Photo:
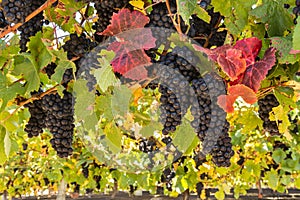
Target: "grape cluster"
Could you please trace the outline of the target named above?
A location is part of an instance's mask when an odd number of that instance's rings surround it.
[[[100,51],[106,48],[105,44],[100,46],[97,46],[93,49],[81,59],[80,60],[77,65],[78,67],[77,76],[87,81],[87,86],[90,92],[91,91],[96,88],[95,87],[96,83],[96,79],[92,73],[93,70],[101,67],[99,60],[101,57],[98,52],[102,52]]]
[[[85,178],[88,178],[89,176],[89,165],[85,162],[81,164],[82,169],[82,173]]]
[[[72,33],[71,35],[70,33],[70,40],[66,41],[66,42],[62,47],[67,53],[68,60],[69,59],[71,59],[75,57],[80,57],[84,56],[84,54],[91,51],[96,45],[96,43],[91,41],[89,38],[88,39],[84,33],[82,33],[79,37],[76,33]]]
[[[160,109],[161,113],[160,116],[160,120],[164,126],[162,133],[165,135],[175,131],[177,126],[181,124],[181,120],[187,110],[189,106],[189,97],[191,89],[188,82],[181,74],[178,69],[174,69],[166,65],[161,65],[158,70],[158,74],[160,74],[160,79],[159,92],[161,93],[160,102]]]
[[[31,116],[27,124],[26,125],[24,130],[28,133],[28,137],[30,138],[38,136],[39,134],[43,132],[43,128],[45,128],[45,113],[41,106],[42,100],[37,100],[25,105],[29,110]]]
[[[20,37],[20,46],[21,52],[25,52],[27,51],[27,47],[26,45],[29,40],[30,37],[35,35],[38,32],[42,30],[43,22],[43,20],[44,18],[42,13],[39,13],[39,14],[32,18],[32,19],[25,23],[17,29],[21,32]]]
[[[224,134],[219,137],[216,143],[213,147],[211,153],[211,154],[213,157],[213,162],[219,167],[229,167],[231,163],[230,162],[230,158],[234,155],[234,151],[232,149],[231,139],[228,134],[229,124],[228,122],[227,122],[222,131]]]
[[[166,188],[170,191],[172,191],[172,180],[175,176],[176,174],[174,168],[166,168],[163,172],[162,176],[161,177],[161,182],[165,184],[166,184]]]
[[[149,24],[146,25],[146,27],[150,27],[152,31],[153,37],[156,38],[156,47],[158,48],[161,44],[165,43],[166,39],[171,35],[171,33],[175,32],[175,28],[173,24],[172,19],[170,18],[168,10],[165,2],[161,2],[153,6],[153,10],[150,14],[149,16],[150,20]],[[176,2],[174,0],[170,1],[170,7],[171,13],[175,13],[177,9],[176,6]]]
[[[155,139],[151,137],[148,139],[146,138],[142,138],[140,142],[139,143],[139,150],[145,153],[150,153],[155,151],[156,149],[157,151],[157,143]]]
[[[202,147],[204,155],[209,152],[213,157],[213,162],[218,166],[224,166],[228,167],[230,164],[230,159],[234,153],[232,149],[231,140],[228,134],[229,128],[229,124],[226,119],[226,114],[217,104],[217,99],[219,95],[225,94],[225,88],[223,80],[215,73],[209,73],[204,76],[193,80],[192,82],[192,86],[197,96],[197,101],[192,103],[191,112],[195,119],[191,123],[191,125],[194,129],[202,143]],[[200,164],[205,161],[204,156],[196,156],[197,160]]]
[[[226,30],[219,31],[219,29],[224,27],[224,25],[220,25],[223,18],[220,14],[219,12],[214,12],[212,8],[207,11],[210,16],[211,16],[211,20],[210,23],[208,23],[204,21],[195,15],[192,15],[192,19],[190,21],[191,27],[188,36],[192,37],[197,42],[201,45],[204,46],[208,47],[215,46],[221,46],[223,45],[226,38],[227,32]]]
[[[26,17],[27,12],[26,11],[26,2],[23,0],[2,0],[1,4],[0,5],[3,9],[3,13],[6,19],[9,23],[17,23],[24,22]]]
[[[82,58],[85,54],[89,52],[94,48],[95,48],[97,44],[94,42],[92,42],[88,37],[87,39],[85,34],[81,34],[79,37],[78,35],[73,33],[74,34],[70,34],[70,40],[67,41],[62,47],[66,52],[67,50],[67,55],[68,59],[71,59],[75,57]],[[73,69],[67,69],[64,74],[63,77],[63,83],[66,84],[71,80],[73,80],[74,79],[73,74]],[[79,68],[80,64],[79,64],[81,59],[75,61],[76,66],[78,72]]]
[[[53,138],[50,141],[51,145],[57,152],[58,156],[62,157],[67,157],[72,154],[73,150],[72,147],[72,143],[74,127],[73,108],[73,97],[71,93],[64,91],[64,95],[62,98],[57,94],[50,94],[43,97],[41,105],[42,109],[46,112],[45,124],[46,128],[53,134]]]
[[[293,14],[297,15],[296,16],[296,18],[294,20],[294,24],[297,24],[297,18],[300,14],[300,0],[295,0],[295,5],[296,5],[293,9]]]
[[[43,13],[40,13],[34,17],[27,22],[23,24],[17,29],[21,32],[20,37],[20,44],[21,52],[25,52],[27,49],[26,44],[29,40],[29,37],[34,36],[37,32],[42,30],[44,15],[43,17]],[[24,8],[26,17],[28,15],[40,7],[46,0],[40,0],[42,1],[36,0],[25,0],[24,2],[25,6]]]
[[[264,129],[270,133],[271,135],[275,135],[279,134],[278,126],[277,125],[276,121],[272,121],[269,119],[270,113],[275,106],[276,108],[279,104],[274,94],[268,94],[263,98],[259,100],[258,99],[259,111],[258,110],[260,118],[263,120],[263,125]]]
[[[5,18],[4,14],[2,10],[0,10],[0,29],[3,28],[5,28],[8,24]]]

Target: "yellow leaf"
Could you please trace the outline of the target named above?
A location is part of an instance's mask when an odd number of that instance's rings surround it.
[[[139,11],[146,15],[146,13],[144,9],[144,2],[141,0],[133,0],[129,2],[134,8],[134,9]]]
[[[282,105],[280,105],[278,106],[273,108],[272,111],[271,113],[270,111],[270,117],[269,117],[271,121],[276,121],[280,133],[284,133],[287,132],[288,128],[291,124],[288,117],[288,110],[285,110]],[[280,123],[278,122],[281,121]]]
[[[142,97],[144,96],[143,92],[141,87],[140,87],[133,92],[134,97],[134,101],[133,101],[136,106],[138,105],[138,100]]]
[[[144,8],[144,2],[141,0],[133,0],[129,2],[131,5],[140,10],[143,10]]]

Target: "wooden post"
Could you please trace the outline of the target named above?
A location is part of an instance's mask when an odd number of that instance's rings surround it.
[[[67,184],[65,183],[64,179],[62,179],[60,184],[58,188],[58,194],[56,200],[66,200],[66,188]]]

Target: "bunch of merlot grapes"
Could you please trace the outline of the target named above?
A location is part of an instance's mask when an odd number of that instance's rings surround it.
[[[27,124],[26,125],[24,130],[27,132],[29,138],[35,137],[39,135],[39,134],[43,132],[43,128],[45,128],[45,119],[46,115],[44,111],[41,106],[42,102],[42,100],[36,100],[24,106],[29,109],[29,111],[31,116]]]
[[[5,28],[8,24],[8,23],[5,18],[4,14],[2,10],[0,10],[0,29],[3,28]]]
[[[67,55],[68,59],[77,58],[75,57],[81,58],[87,53],[91,51],[92,49],[96,47],[97,43],[93,42],[88,38],[86,36],[83,32],[79,37],[77,34],[73,33],[74,34],[70,34],[70,40],[67,41],[62,47],[67,53]],[[71,80],[73,80],[74,79],[73,74],[73,70],[71,69],[67,69],[63,76],[63,83],[66,84]],[[75,62],[77,71],[80,65],[80,59],[76,61]],[[92,65],[92,63],[88,63],[91,65]]]
[[[155,138],[151,137],[149,138],[142,138],[139,143],[139,150],[145,153],[150,153],[155,151],[156,149],[157,151],[157,140],[156,142]]]
[[[279,104],[279,103],[274,94],[268,94],[263,98],[258,100],[259,110],[259,115],[260,117],[263,121],[263,125],[264,129],[270,133],[271,135],[275,135],[279,134],[278,126],[277,125],[276,121],[271,121],[269,118],[273,108],[278,106]]]
[[[234,155],[234,151],[232,149],[231,139],[228,134],[229,128],[229,124],[226,119],[226,112],[218,106],[217,101],[218,97],[226,92],[225,86],[223,80],[215,73],[209,73],[204,76],[193,80],[192,82],[192,86],[194,90],[197,97],[197,101],[192,103],[191,112],[195,119],[191,123],[191,125],[194,129],[202,143],[202,153],[206,154],[208,153],[213,156],[213,161],[217,166],[221,166],[226,167],[230,166],[230,158]],[[205,161],[204,156],[199,156],[202,157],[198,159],[199,164]]]
[[[45,123],[46,128],[52,133],[53,137],[50,141],[51,145],[57,152],[58,156],[62,157],[67,157],[73,153],[72,145],[74,128],[73,105],[73,95],[65,90],[63,93],[63,97],[60,97],[58,93],[54,94],[49,94],[43,97],[41,105],[46,114]]]
[[[3,9],[3,13],[4,15],[6,20],[10,23],[21,23],[25,21],[26,15],[26,9],[25,1],[23,0],[2,0],[1,4],[0,5]]]
[[[294,24],[297,24],[297,18],[300,14],[300,0],[295,0],[295,7],[293,9],[293,14],[297,15],[296,16],[296,18],[294,20]]]
[[[173,166],[170,168],[166,168],[163,172],[162,176],[161,177],[161,182],[165,184],[166,185],[166,189],[170,191],[172,191],[172,179],[174,178],[176,174],[174,169]]]
[[[171,34],[172,33],[176,31],[171,18],[168,11],[167,6],[165,2],[161,2],[153,6],[153,9],[149,16],[150,20],[150,22],[145,26],[151,28],[153,36],[154,37],[156,38],[156,47],[158,48],[161,44],[165,42],[166,40]],[[174,0],[170,1],[170,7],[171,13],[175,13],[177,9],[176,6],[176,2]]]
[[[27,22],[25,23],[17,29],[21,32],[20,35],[20,46],[21,52],[25,52],[27,51],[27,47],[26,45],[29,40],[30,37],[35,35],[38,32],[42,30],[43,22],[43,20],[44,18],[42,13],[40,13],[34,17]]]
[[[164,126],[162,133],[165,135],[175,131],[177,126],[181,124],[181,120],[187,110],[189,106],[189,93],[191,89],[187,80],[181,74],[179,70],[175,68],[175,69],[171,68],[166,65],[161,65],[159,71],[158,69],[158,74],[160,74],[159,87],[159,92],[161,93],[160,102],[160,112],[161,110],[160,119],[161,122]]]
[[[192,19],[190,21],[191,26],[190,31],[188,35],[189,36],[195,39],[195,41],[199,43],[200,45],[209,47],[214,46],[221,46],[223,45],[226,38],[227,32],[226,30],[221,30],[219,29],[224,28],[224,25],[220,23],[224,17],[219,14],[221,13],[217,12],[214,12],[214,8],[210,8],[212,9],[207,10],[208,13],[211,17],[210,23],[208,23],[204,21],[197,16],[196,15],[192,15]],[[201,7],[201,2],[200,5]]]

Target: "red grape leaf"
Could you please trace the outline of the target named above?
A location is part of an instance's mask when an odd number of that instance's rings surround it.
[[[149,23],[149,18],[142,13],[138,11],[134,11],[132,12],[128,9],[121,9],[118,13],[114,13],[112,17],[111,23],[101,34],[101,35],[112,36],[131,29],[142,28],[148,23]]]
[[[234,108],[233,105],[237,98],[240,96],[244,99],[244,101],[250,104],[257,102],[257,98],[256,95],[252,89],[246,86],[241,84],[239,84],[229,87],[227,95],[220,95],[218,98],[218,105],[222,108],[228,113],[230,113],[234,112]]]
[[[224,55],[225,57],[225,54],[226,50],[230,49],[233,47],[227,44],[219,47],[218,47],[214,49],[208,49],[201,46],[197,45],[194,44],[193,46],[196,51],[199,51],[204,53],[208,56],[210,60],[217,62],[219,55]]]
[[[113,68],[115,72],[119,72],[121,74],[125,77],[135,80],[139,80],[147,78],[147,72],[144,66],[151,65],[151,60],[148,56],[144,51],[144,49],[149,49],[155,47],[155,39],[152,35],[151,29],[144,28],[145,24],[149,23],[149,18],[142,13],[138,11],[134,11],[132,12],[128,9],[122,9],[116,14],[114,13],[110,25],[101,33],[102,35],[113,36],[117,38],[117,41],[110,44],[107,50],[113,50],[116,54],[115,58],[111,62]]]
[[[252,89],[253,89],[254,92],[257,92],[260,86],[261,82],[261,81],[265,79],[268,72],[275,64],[276,60],[275,54],[276,50],[275,48],[269,48],[265,53],[264,58],[261,60],[249,66],[246,70],[242,79],[241,83],[247,86]]]
[[[233,48],[241,50],[243,54],[243,58],[246,59],[247,65],[248,66],[255,63],[255,59],[260,51],[262,46],[262,41],[259,39],[255,37],[251,37],[253,38],[248,38],[241,40],[237,41]]]
[[[229,49],[227,50],[226,51],[226,55],[222,54],[220,54],[217,60],[217,61],[222,69],[230,78],[233,81],[237,79],[239,75],[243,73],[246,69],[246,60],[242,58],[242,51],[241,51],[237,49]]]
[[[111,63],[115,72],[118,72],[128,78],[135,80],[139,80],[147,78],[147,72],[144,66],[150,65],[151,64],[151,60],[146,54],[143,49],[141,49],[133,48],[133,46],[131,42],[127,42],[123,41],[125,42],[113,42],[113,43],[109,45],[108,50],[112,50],[117,53],[116,54],[114,59],[113,59]]]

